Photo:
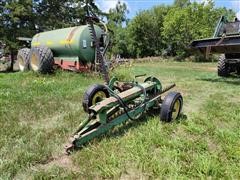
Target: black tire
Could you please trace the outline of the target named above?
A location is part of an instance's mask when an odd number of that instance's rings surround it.
[[[182,110],[183,103],[183,99],[180,93],[176,92],[169,92],[165,97],[162,104],[160,114],[160,118],[162,121],[166,121],[169,122],[178,118]],[[176,104],[177,103],[179,104]]]
[[[229,76],[230,72],[229,66],[226,62],[226,58],[224,54],[219,57],[218,66],[218,76],[225,77]]]
[[[17,56],[17,60],[20,71],[25,72],[23,71],[27,71],[31,68],[29,68],[30,52],[30,49],[28,48],[22,48],[24,49],[20,49],[18,52]]]
[[[240,75],[240,69],[237,70],[237,75]]]
[[[237,74],[240,75],[240,63],[238,63],[237,68]]]
[[[85,92],[82,104],[83,108],[85,112],[89,112],[89,107],[90,107],[98,102],[99,102],[105,98],[108,98],[109,97],[109,93],[107,89],[104,85],[94,84],[96,85],[93,85]]]
[[[44,74],[48,73],[52,73],[53,71],[54,59],[52,51],[47,47],[38,47],[36,48],[32,48],[30,54],[30,66],[33,71],[38,72]]]

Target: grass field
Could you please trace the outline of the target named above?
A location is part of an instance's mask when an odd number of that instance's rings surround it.
[[[182,93],[184,100],[183,116],[180,120],[170,123],[159,122],[159,116],[148,115],[139,122],[130,122],[119,126],[107,134],[90,142],[87,146],[69,156],[62,155],[64,147],[72,133],[86,116],[82,109],[81,103],[82,95],[88,86],[101,81],[98,77],[90,74],[86,75],[66,72],[58,72],[53,75],[44,76],[31,73],[0,73],[0,179],[60,179],[100,179],[104,178],[127,179],[152,179],[165,177],[171,179],[202,178],[213,177],[211,178],[240,179],[240,78],[219,78],[216,74],[216,64],[208,63],[152,62],[135,64],[129,68],[122,67],[115,72],[116,75],[123,78],[129,75],[146,73],[157,77],[166,85],[172,82],[176,82],[177,86],[174,90]]]

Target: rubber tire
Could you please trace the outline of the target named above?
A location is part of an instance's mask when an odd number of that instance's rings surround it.
[[[238,63],[237,66],[237,75],[240,75],[240,63]]]
[[[93,98],[97,92],[102,91],[104,92],[107,98],[109,97],[109,93],[107,89],[104,85],[96,84],[95,84],[90,87],[88,89],[84,94],[84,95],[82,103],[83,108],[85,112],[89,112],[89,106],[90,108],[93,104],[92,103]]]
[[[35,71],[43,74],[52,73],[53,71],[54,59],[53,54],[50,48],[42,46],[43,47],[32,48],[30,54],[30,65],[31,69]],[[34,68],[33,59],[32,60],[34,54],[36,56],[36,60],[38,64],[36,69],[36,65]]]
[[[237,69],[237,75],[240,75],[240,69]]]
[[[178,92],[171,92],[167,94],[164,99],[161,107],[160,116],[160,120],[168,122],[172,121],[172,113],[174,106],[175,103],[179,98],[180,102],[180,109],[179,111],[176,119],[178,118],[182,110],[183,103],[183,99],[180,93]]]
[[[228,65],[226,62],[226,58],[224,54],[219,57],[218,66],[218,76],[222,77],[226,77],[229,76],[230,72]]]
[[[31,68],[29,66],[30,56],[30,49],[28,48],[24,48],[22,49],[21,49],[18,51],[17,58],[18,65],[20,70],[20,71],[25,72],[23,71],[27,71]],[[19,65],[21,63],[23,64]]]

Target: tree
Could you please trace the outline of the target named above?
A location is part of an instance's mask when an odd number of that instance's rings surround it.
[[[163,25],[163,30],[162,34],[166,43],[171,46],[174,53],[180,56],[188,56],[189,54],[188,45],[192,40],[206,38],[211,37],[214,31],[216,24],[218,20],[221,15],[229,15],[233,12],[223,8],[215,8],[213,1],[208,1],[208,3],[200,3],[194,2],[183,8],[181,7],[173,7],[168,13],[165,18]]]
[[[156,37],[155,33],[153,29],[154,25],[154,19],[153,14],[149,11],[141,11],[131,22],[128,28],[131,39],[129,46],[129,50],[130,49],[133,56],[137,57],[150,56],[154,54],[154,44],[153,46]]]
[[[123,23],[127,23],[128,21],[128,19],[126,15],[129,11],[128,12],[127,5],[125,3],[121,3],[121,1],[118,1],[115,8],[109,10],[109,14],[107,15],[108,25],[109,27],[113,29],[117,27],[123,27]]]
[[[68,1],[62,0],[42,0],[38,2],[36,7],[36,11],[38,15],[37,19],[37,23],[39,26],[41,30],[49,30],[62,28],[72,26],[80,25],[85,23],[85,17],[88,13],[88,12],[92,11],[97,14],[101,14],[101,12],[96,5],[95,6],[94,0],[66,0]]]
[[[184,8],[190,5],[191,3],[191,1],[189,0],[174,0],[174,6],[182,8]]]
[[[119,55],[126,57],[128,56],[127,49],[127,40],[126,29],[124,26],[128,24],[128,19],[126,15],[128,12],[128,10],[126,4],[119,1],[118,1],[115,8],[109,10],[109,12],[107,15],[107,21],[108,21],[107,25],[110,30],[111,43],[112,49],[111,47],[111,52],[114,56]]]
[[[9,70],[13,70],[13,66],[14,54],[16,54],[16,51],[19,45],[19,40],[18,42],[16,38],[20,36],[28,36],[28,37],[34,34],[34,27],[33,4],[32,0],[19,1],[9,0],[2,0],[0,5],[1,11],[0,16],[1,24],[0,29],[1,35],[1,39],[6,45],[6,50],[10,53],[11,57],[11,65],[9,69]]]
[[[170,8],[167,6],[157,6],[149,10],[139,12],[137,16],[131,21],[128,28],[129,38],[130,38],[129,49],[132,55],[132,56],[137,57],[152,56],[156,56],[161,54],[162,48],[163,50],[166,46],[163,40],[162,33],[162,28],[164,20],[164,18],[168,12]]]

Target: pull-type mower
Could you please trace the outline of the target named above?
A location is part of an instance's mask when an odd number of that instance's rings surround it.
[[[107,85],[99,85],[97,84],[90,87],[85,93],[83,101],[83,106],[84,110],[88,113],[88,118],[82,122],[72,138],[70,145],[66,146],[66,152],[69,153],[75,148],[79,148],[92,139],[106,132],[115,126],[127,121],[128,120],[136,120],[140,118],[143,113],[149,110],[154,109],[159,109],[160,113],[160,119],[164,121],[168,121],[174,120],[178,118],[181,112],[183,104],[183,99],[180,93],[176,92],[171,92],[166,95],[164,99],[162,99],[162,94],[166,92],[175,87],[175,83],[163,89],[161,82],[157,78],[153,77],[149,77],[144,80],[143,84],[136,81],[130,82],[118,82],[116,78],[112,78]]]

